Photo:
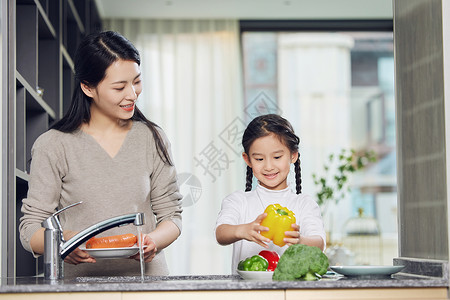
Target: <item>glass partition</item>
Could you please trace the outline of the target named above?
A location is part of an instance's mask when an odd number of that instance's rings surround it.
[[[259,114],[278,113],[287,118],[293,125],[300,138],[300,152],[302,171],[302,191],[316,198],[320,188],[314,181],[313,174],[321,178],[328,178],[330,185],[334,181],[333,177],[342,162],[329,161],[330,154],[337,158],[343,149],[347,151],[355,150],[355,155],[373,151],[376,161],[368,163],[365,167],[349,175],[347,187],[351,190],[343,190],[343,199],[333,198],[321,205],[328,237],[328,252],[332,264],[392,264],[392,259],[398,256],[396,157],[393,42],[393,32],[294,32],[269,31],[265,32],[243,32],[242,37],[244,72],[245,105],[254,109],[247,114],[249,119]],[[375,224],[380,230],[368,232],[362,224]],[[349,224],[358,224],[358,228],[348,229]],[[324,163],[330,168],[324,171]]]

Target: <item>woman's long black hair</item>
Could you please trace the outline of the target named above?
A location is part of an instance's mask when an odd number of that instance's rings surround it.
[[[243,134],[242,143],[245,153],[249,156],[249,151],[251,146],[256,139],[272,134],[273,134],[280,138],[281,142],[293,153],[298,152],[300,139],[294,132],[292,125],[287,120],[276,114],[268,114],[266,115],[258,116],[250,122]],[[301,182],[300,155],[299,153],[298,158],[294,164],[295,169],[296,187],[296,193],[301,194]],[[250,191],[252,187],[253,172],[251,167],[247,166],[246,187],[246,191]]]
[[[62,119],[52,125],[50,129],[55,129],[63,132],[70,133],[78,130],[83,123],[89,123],[91,118],[90,111],[90,107],[92,99],[85,94],[81,89],[80,82],[90,87],[95,87],[105,78],[107,68],[113,64],[117,60],[124,60],[133,61],[140,65],[140,57],[139,53],[132,43],[117,32],[109,31],[103,32],[90,34],[81,42],[75,54],[74,62],[75,70],[75,88],[72,96],[72,100],[67,112]],[[172,165],[168,151],[157,129],[159,126],[147,119],[136,106],[131,120],[144,122],[151,131],[156,143],[158,154],[165,163]]]

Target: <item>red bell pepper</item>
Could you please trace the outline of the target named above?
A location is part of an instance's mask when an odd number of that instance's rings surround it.
[[[267,271],[274,271],[277,266],[279,259],[280,258],[278,253],[274,251],[264,250],[263,250],[258,254],[268,260],[269,265],[267,269]]]

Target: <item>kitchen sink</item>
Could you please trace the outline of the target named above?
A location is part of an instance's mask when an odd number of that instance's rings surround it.
[[[76,277],[75,280],[78,283],[135,283],[150,282],[171,281],[175,281],[179,282],[184,281],[199,281],[206,280],[210,281],[225,280],[238,280],[241,278],[237,275],[186,275],[184,276],[144,276],[143,278],[140,276],[102,276],[80,277]]]

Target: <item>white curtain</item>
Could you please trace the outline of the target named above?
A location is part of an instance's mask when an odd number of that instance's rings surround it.
[[[323,164],[329,155],[339,153],[342,148],[352,149],[351,122],[351,69],[350,52],[355,42],[350,36],[336,33],[287,33],[278,35],[278,81],[279,105],[285,116],[292,124],[301,138],[300,148],[302,171],[302,187],[306,194],[314,195],[316,188],[313,183],[311,174],[315,173],[322,177]],[[350,217],[351,207],[351,200],[348,196],[339,203],[340,211],[331,205],[324,216],[326,231],[340,234],[344,222]]]
[[[224,247],[217,244],[214,234],[215,223],[222,199],[228,194],[245,186],[245,167],[240,154],[242,151],[240,141],[244,127],[243,97],[238,22],[234,20],[123,20],[111,19],[104,21],[105,29],[118,31],[128,38],[138,49],[141,55],[141,67],[144,88],[138,104],[147,117],[161,126],[170,139],[175,163],[180,176],[180,190],[184,196],[183,229],[181,237],[165,250],[167,260],[172,275],[193,274],[231,274],[231,246]]]

